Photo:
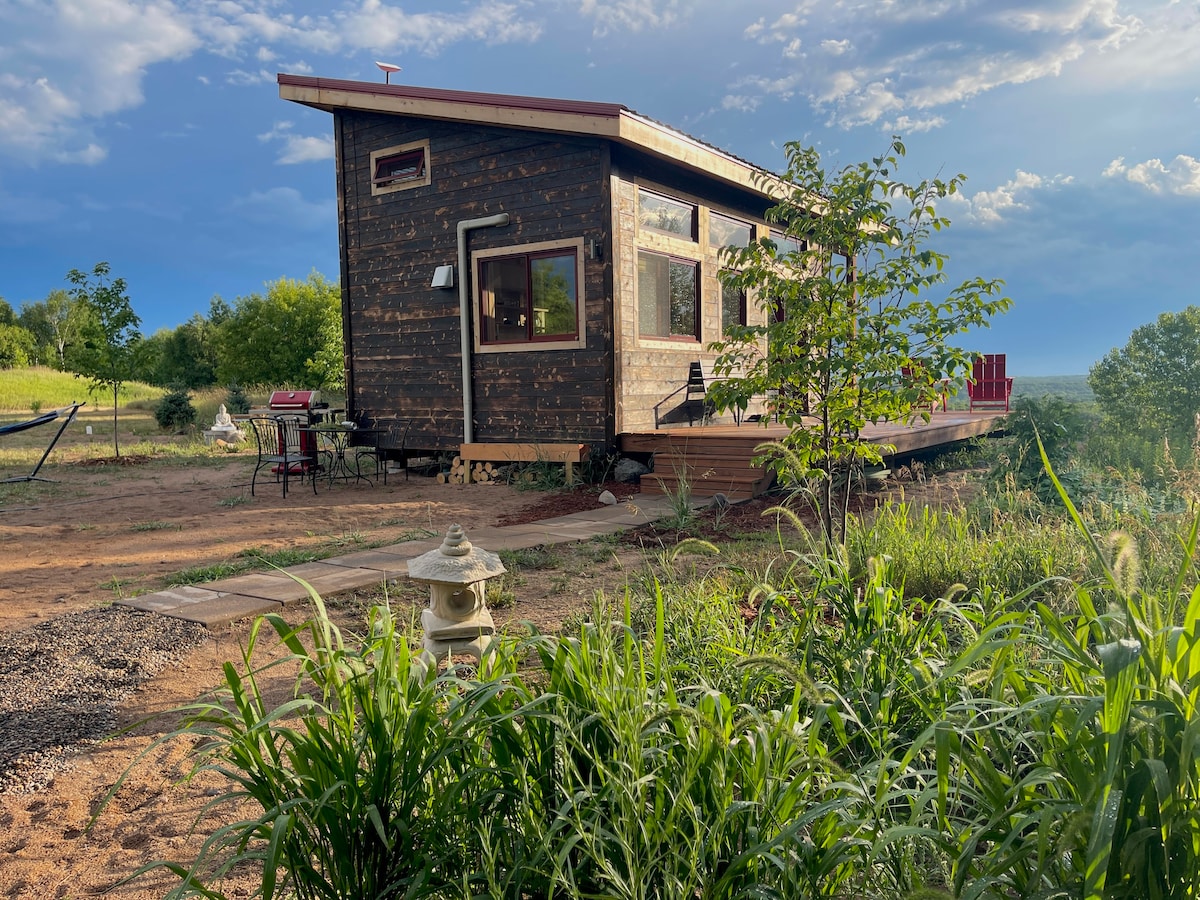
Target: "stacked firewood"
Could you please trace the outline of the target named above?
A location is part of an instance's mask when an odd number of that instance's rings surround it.
[[[458,456],[454,456],[449,472],[438,473],[437,479],[438,483],[451,484],[463,484],[469,481],[474,483],[487,484],[497,483],[500,479],[500,474],[496,466],[489,462],[476,462],[464,461]]]

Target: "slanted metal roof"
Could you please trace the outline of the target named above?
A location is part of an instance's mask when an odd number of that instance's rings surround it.
[[[281,98],[326,111],[353,110],[519,128],[556,133],[604,137],[767,197],[779,197],[784,187],[777,176],[734,155],[618,104],[473,92],[281,74],[277,75]]]

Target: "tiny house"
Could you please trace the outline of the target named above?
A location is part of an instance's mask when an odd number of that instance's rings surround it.
[[[691,364],[716,358],[706,347],[731,323],[762,315],[753,305],[721,288],[719,249],[771,234],[763,216],[773,204],[771,175],[735,156],[616,104],[476,93],[280,74],[280,97],[333,114],[348,403],[355,415],[409,417],[411,448],[451,451],[464,442],[572,442],[612,451],[621,435],[655,429],[657,406],[687,381]],[[669,401],[657,420],[673,418]]]

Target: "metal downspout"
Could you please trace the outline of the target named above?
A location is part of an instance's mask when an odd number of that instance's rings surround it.
[[[459,221],[457,227],[458,271],[460,316],[460,338],[462,365],[463,414],[464,443],[473,443],[473,404],[472,393],[473,380],[471,368],[471,349],[469,293],[468,287],[470,270],[467,248],[467,233],[478,228],[507,225],[510,220],[509,214],[501,213],[490,216]]]

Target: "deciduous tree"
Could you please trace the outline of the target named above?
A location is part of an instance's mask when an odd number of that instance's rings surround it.
[[[78,375],[91,379],[93,388],[111,388],[113,400],[113,427],[114,455],[120,457],[117,426],[119,389],[122,383],[129,380],[134,369],[137,347],[141,339],[139,318],[134,312],[127,295],[127,285],[123,279],[110,279],[110,264],[101,261],[95,265],[90,275],[75,269],[68,273],[67,280],[75,286],[71,293],[77,301],[86,305],[91,313],[91,322],[78,353],[72,355],[72,368]]]
[[[0,323],[0,369],[21,367],[30,365],[36,342],[33,334],[19,325]]]
[[[1135,329],[1124,347],[1113,349],[1090,369],[1088,380],[1098,403],[1109,420],[1109,426],[1122,431],[1155,435],[1160,442],[1165,436],[1178,449],[1189,448],[1196,435],[1196,416],[1200,411],[1200,306],[1190,306],[1179,312],[1164,312],[1154,321]]]
[[[49,292],[44,300],[22,304],[19,322],[35,334],[39,348],[44,348],[42,361],[52,365],[61,370],[66,369],[66,356],[68,348],[76,343],[89,318],[86,308],[63,289],[56,289]]]
[[[338,286],[314,271],[306,281],[283,278],[268,284],[266,295],[253,294],[237,298],[231,311],[221,310],[221,322],[216,326],[217,372],[220,382],[262,385],[300,385],[313,388],[339,386],[344,380],[342,344],[340,291]]]
[[[905,184],[894,176],[905,146],[895,138],[883,156],[827,174],[816,150],[793,142],[786,145],[787,171],[783,178],[762,177],[784,196],[766,215],[790,240],[784,242],[762,239],[744,248],[729,247],[721,254],[728,288],[747,291],[762,310],[762,324],[734,325],[714,347],[719,353],[717,372],[746,374],[717,386],[717,403],[744,409],[752,396],[772,394],[778,419],[792,428],[776,463],[794,474],[820,478],[821,516],[827,542],[844,536],[846,497],[840,497],[841,518],[835,523],[835,473],[849,473],[857,463],[881,460],[880,450],[860,440],[862,428],[871,421],[910,421],[917,415],[926,416],[945,379],[961,381],[975,355],[950,343],[951,337],[982,325],[1011,303],[1000,295],[1001,281],[975,278],[941,294],[946,255],[926,246],[933,234],[949,225],[934,204],[957,190],[964,176]]]

